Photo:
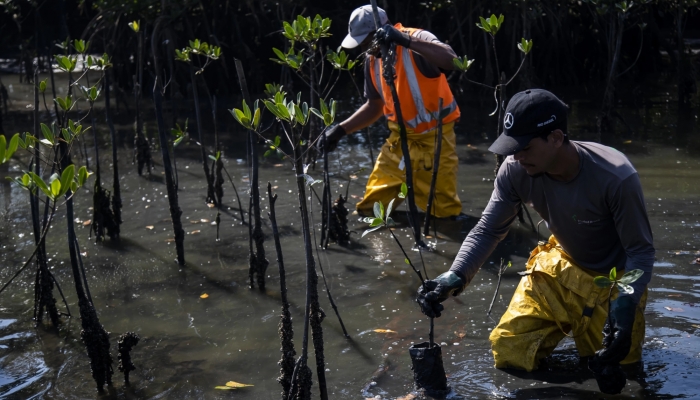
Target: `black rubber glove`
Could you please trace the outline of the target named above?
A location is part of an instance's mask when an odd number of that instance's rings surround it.
[[[391,25],[390,24],[386,24],[376,32],[376,37],[380,42],[382,41],[387,44],[395,43],[406,48],[409,48],[412,40],[410,35],[407,34],[398,30]]]
[[[419,287],[418,292],[417,301],[420,306],[422,312],[427,316],[433,318],[441,317],[441,312],[445,307],[439,303],[444,301],[450,296],[457,296],[464,289],[466,285],[463,279],[458,275],[452,271],[448,271],[431,280],[427,280]]]
[[[604,348],[596,352],[596,357],[603,363],[613,364],[621,362],[628,354],[631,348],[632,334],[636,311],[636,305],[632,299],[628,296],[622,296],[611,303],[610,316],[612,320],[612,326],[606,322],[603,332],[603,344]]]
[[[326,138],[319,138],[317,145],[318,150],[322,153],[334,151],[337,147],[338,141],[346,135],[346,132],[339,123],[328,128],[324,134]]]
[[[619,364],[628,354],[631,348],[632,334],[637,306],[629,296],[623,296],[612,302],[610,312],[612,323],[606,323],[603,332],[603,344],[604,348],[596,352],[596,355],[589,360],[589,368],[594,374],[601,392],[608,394],[619,394],[626,385],[626,376]]]

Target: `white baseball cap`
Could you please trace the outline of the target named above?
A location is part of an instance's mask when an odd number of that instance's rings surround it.
[[[349,33],[342,42],[341,46],[348,49],[357,47],[368,35],[376,30],[373,14],[372,7],[371,5],[365,5],[354,10],[350,17],[348,28]],[[380,23],[379,22],[380,27],[388,23],[388,18],[385,11],[378,7],[378,11]]]

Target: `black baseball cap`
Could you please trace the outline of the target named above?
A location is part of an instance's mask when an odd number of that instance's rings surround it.
[[[549,131],[565,126],[567,117],[568,106],[548,90],[540,89],[530,89],[515,94],[508,103],[505,116],[503,121],[504,129],[502,133],[493,144],[489,147],[489,151],[504,156],[515,154],[527,146],[531,139],[540,135],[544,132]]]

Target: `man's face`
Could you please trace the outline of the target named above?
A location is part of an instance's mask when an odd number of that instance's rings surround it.
[[[362,52],[366,52],[370,47],[374,38],[375,32],[371,32],[359,45]]]
[[[558,147],[552,137],[552,133],[550,133],[546,141],[539,137],[532,138],[527,146],[520,151],[514,154],[514,159],[525,169],[527,174],[534,177],[542,174],[551,170],[553,165]]]

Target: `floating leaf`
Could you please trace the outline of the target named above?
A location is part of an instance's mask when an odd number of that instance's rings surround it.
[[[396,333],[398,332],[388,329],[375,329],[372,331],[379,333]]]
[[[683,312],[684,310],[682,308],[678,307],[671,307],[665,306],[667,307],[663,307],[666,309],[673,312]]]
[[[200,296],[201,299],[205,299],[209,297],[210,296],[206,293],[205,293],[201,295]]]
[[[228,387],[234,388],[238,388],[251,387],[255,385],[250,384],[245,384],[232,381],[230,381],[226,383],[227,388]]]

